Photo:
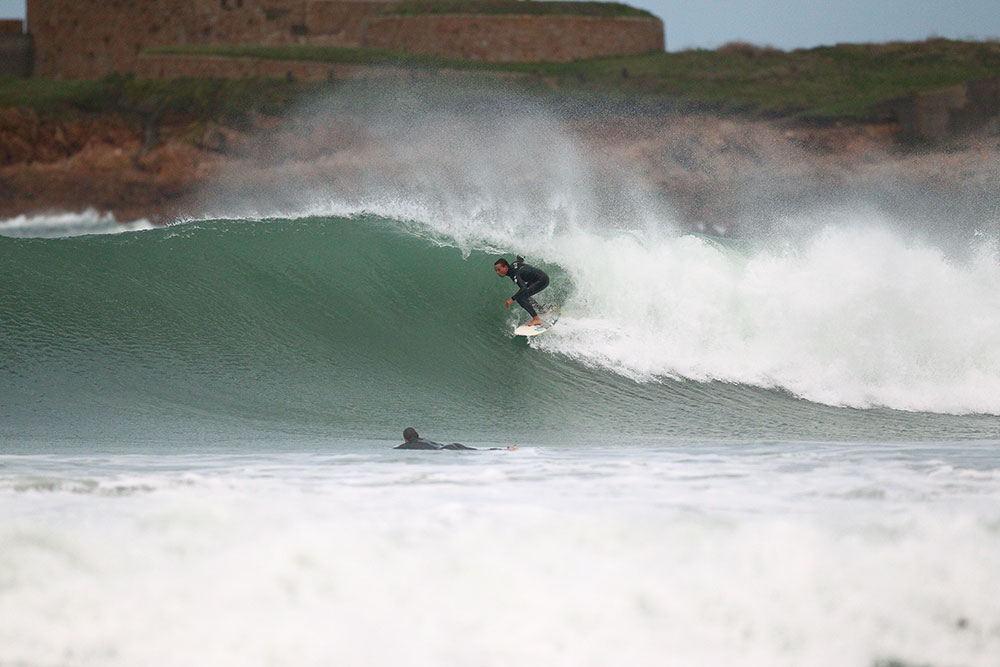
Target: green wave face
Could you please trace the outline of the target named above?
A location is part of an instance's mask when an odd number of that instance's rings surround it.
[[[10,257],[4,288],[8,314],[2,344],[8,430],[63,423],[69,433],[110,419],[115,429],[142,432],[149,422],[164,427],[193,420],[296,431],[391,437],[408,424],[437,424],[449,428],[530,431],[532,423],[554,429],[554,403],[562,398],[558,378],[568,363],[537,354],[509,335],[511,317],[502,307],[514,286],[492,273],[492,256],[479,252],[469,256],[409,234],[386,221],[337,219],[257,222],[213,221],[133,234],[62,239],[0,239]]]
[[[0,290],[4,313],[0,352],[3,414],[0,436],[20,440],[230,441],[270,434],[292,434],[313,437],[395,438],[408,425],[435,439],[481,442],[606,442],[621,439],[775,438],[838,439],[986,434],[995,419],[840,409],[798,400],[782,392],[724,383],[662,379],[639,382],[510,335],[522,313],[502,308],[515,287],[492,272],[493,253],[447,246],[392,220],[369,217],[255,221],[208,221],[134,233],[54,239],[0,239],[5,262]],[[553,279],[550,298],[566,299],[575,289],[564,266],[545,265]]]

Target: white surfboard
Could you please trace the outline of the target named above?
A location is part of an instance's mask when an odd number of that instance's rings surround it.
[[[541,324],[530,326],[523,324],[514,329],[514,334],[527,337],[531,337],[543,333],[555,325],[559,318],[559,311],[552,311],[546,314]]]

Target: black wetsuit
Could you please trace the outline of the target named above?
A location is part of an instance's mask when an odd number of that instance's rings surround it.
[[[516,261],[510,264],[507,276],[520,288],[512,298],[534,318],[537,314],[533,302],[530,297],[546,288],[549,284],[549,278],[545,272],[537,268],[527,264],[519,257]]]
[[[452,450],[472,450],[476,449],[458,443],[454,443],[447,445],[443,445],[439,443],[421,438],[415,440],[404,442],[393,449],[439,450],[443,449]]]
[[[459,443],[453,443],[446,445],[420,438],[419,437],[418,439],[405,442],[393,448],[396,449],[431,450],[462,450],[479,451],[477,448],[469,447]],[[514,449],[518,447],[490,447],[489,450]]]

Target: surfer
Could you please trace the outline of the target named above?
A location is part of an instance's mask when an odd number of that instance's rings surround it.
[[[512,264],[502,257],[496,260],[494,267],[496,274],[501,277],[509,277],[519,288],[518,292],[505,302],[505,307],[509,308],[511,303],[515,301],[533,317],[524,326],[533,326],[543,324],[530,297],[545,289],[549,284],[549,278],[545,272],[524,262],[524,258],[518,255]]]
[[[476,448],[469,447],[458,443],[443,445],[439,443],[421,438],[417,432],[413,427],[407,427],[403,432],[404,442],[393,449],[447,450],[476,450]],[[518,449],[516,445],[504,448],[510,450]],[[500,448],[490,448],[493,449],[502,449]]]

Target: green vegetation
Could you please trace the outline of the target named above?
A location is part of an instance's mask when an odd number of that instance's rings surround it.
[[[0,77],[0,107],[19,106],[32,108],[41,113],[60,115],[79,113],[117,112],[136,117],[158,118],[172,113],[201,118],[213,118],[229,122],[239,121],[248,112],[280,114],[319,85],[289,82],[279,79],[239,79],[233,80],[200,78],[162,79],[138,79],[130,75],[114,74],[97,80],[61,80]]]
[[[21,106],[32,108],[38,111],[48,111],[70,106],[85,110],[98,109],[103,103],[100,86],[96,82],[87,80],[71,80],[57,81],[45,79],[6,77],[0,77],[0,107]]]
[[[617,17],[639,17],[656,18],[650,12],[619,3],[607,2],[537,1],[531,0],[407,0],[387,10],[386,14],[401,15],[446,14],[529,15],[559,15]]]
[[[564,93],[624,99],[671,99],[705,107],[770,116],[789,116],[807,119],[864,119],[873,116],[879,104],[911,93],[938,89],[968,81],[997,76],[1000,71],[1000,42],[965,42],[936,39],[923,42],[847,45],[791,51],[734,43],[713,51],[699,50],[580,61],[569,63],[482,63],[380,50],[315,47],[213,47],[174,49],[168,52],[253,56],[263,58],[394,65],[404,67],[439,67],[526,73],[528,86],[542,81]]]
[[[880,104],[914,92],[929,91],[1000,74],[1000,42],[964,42],[936,39],[923,42],[832,46],[787,52],[745,44],[731,44],[714,51],[698,50],[561,63],[488,63],[410,54],[386,50],[308,46],[257,47],[253,46],[185,47],[158,49],[153,53],[192,54],[428,69],[445,68],[479,71],[486,78],[493,72],[522,73],[518,86],[543,94],[592,100],[680,103],[694,107],[777,117],[791,117],[821,121],[869,119],[877,115]],[[174,112],[226,120],[237,119],[247,110],[278,114],[309,93],[330,84],[264,80],[229,80],[207,79],[147,80],[115,75],[98,81],[64,81],[0,79],[0,105],[21,105],[43,110],[74,109],[85,111],[122,110],[141,114]]]
[[[822,119],[862,120],[873,116],[879,104],[915,92],[931,91],[966,82],[1000,75],[1000,42],[964,42],[936,39],[923,42],[841,45],[786,52],[744,44],[731,44],[714,51],[698,50],[582,62],[566,65],[567,72],[557,77],[568,84],[576,76],[578,87],[594,91],[615,89],[628,96],[664,96],[722,109],[743,111],[759,115]]]

